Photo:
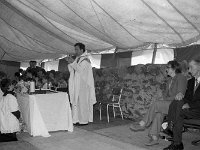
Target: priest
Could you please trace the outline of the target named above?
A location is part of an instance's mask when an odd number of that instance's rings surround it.
[[[90,122],[93,122],[93,106],[96,102],[95,89],[94,84],[94,80],[91,63],[88,57],[87,53],[85,49],[85,45],[81,43],[77,43],[74,45],[75,49],[76,57],[74,61],[72,58],[67,58],[68,63],[68,68],[70,73],[69,82],[69,90],[70,102],[72,106],[72,113],[73,123],[76,124],[82,125],[86,125]]]

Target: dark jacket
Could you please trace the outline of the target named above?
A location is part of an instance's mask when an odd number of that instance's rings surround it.
[[[194,77],[190,79],[189,79],[187,83],[187,87],[185,95],[183,101],[184,99],[184,103],[189,103],[191,99],[192,100],[193,99],[194,91],[195,82],[195,78]]]
[[[188,101],[188,103],[191,109],[192,108],[196,108],[200,109],[200,86],[199,84],[197,88],[194,92],[194,83],[193,86],[193,93],[195,93],[191,96],[189,97],[191,97]],[[193,83],[195,82],[194,80]]]

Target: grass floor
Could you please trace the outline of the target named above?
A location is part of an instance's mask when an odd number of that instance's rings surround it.
[[[88,131],[92,131],[101,129],[108,128],[116,126],[127,125],[132,123],[132,121],[127,119],[122,119],[121,116],[117,115],[114,119],[112,112],[110,112],[110,117],[109,124],[107,120],[106,112],[102,112],[102,120],[100,120],[99,113],[99,111],[95,111],[94,114],[94,119],[93,123],[89,123],[88,125],[84,126],[77,126],[75,127],[80,128]]]
[[[147,130],[142,132],[137,132],[137,133],[130,131],[129,127],[132,122],[133,121],[125,119],[123,121],[119,115],[114,119],[112,113],[110,113],[110,121],[108,124],[106,114],[104,111],[103,113],[101,122],[99,119],[99,113],[97,110],[94,114],[94,122],[89,124],[85,126],[75,126],[73,132],[61,131],[54,132],[50,132],[51,136],[46,138],[40,136],[36,137],[32,137],[26,132],[18,134],[19,141],[17,142],[4,143],[0,143],[0,150],[94,150],[92,149],[99,150],[156,150],[160,150],[170,144],[170,142],[164,140],[160,140],[158,145],[150,147],[145,146],[144,144],[148,139],[147,134]],[[191,145],[191,141],[200,138],[200,133],[198,132],[191,131],[183,134],[183,142],[186,150],[199,150],[200,146],[195,146]]]

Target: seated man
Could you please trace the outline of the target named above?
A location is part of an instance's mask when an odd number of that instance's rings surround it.
[[[173,133],[173,137],[172,144],[165,148],[163,149],[166,150],[183,150],[184,148],[182,141],[182,137],[183,123],[184,119],[200,119],[200,87],[198,83],[196,83],[194,88],[192,96],[185,97],[188,99],[185,99],[186,104],[183,104],[183,101],[175,101],[170,105],[168,113],[169,117],[173,124],[171,128],[172,128]],[[196,59],[194,59],[189,62],[189,72],[194,76],[197,81],[200,81],[200,58]],[[171,118],[170,117],[170,116],[175,116]]]
[[[172,132],[173,124],[175,123],[173,123],[176,117],[175,113],[177,113],[181,110],[183,105],[186,103],[188,103],[190,99],[192,99],[194,93],[195,79],[194,77],[190,77],[188,80],[187,85],[187,89],[184,97],[182,101],[178,101],[176,100],[174,101],[170,104],[168,112],[169,112],[171,113],[169,113],[168,113],[167,118],[168,125],[166,130],[164,131],[167,132],[172,135],[170,135],[172,138],[173,134],[172,136],[173,133]],[[171,111],[172,111],[174,112],[172,114]],[[177,109],[178,107],[179,109],[179,110]],[[176,112],[174,111],[175,109],[176,111]],[[181,106],[176,106],[179,105]]]

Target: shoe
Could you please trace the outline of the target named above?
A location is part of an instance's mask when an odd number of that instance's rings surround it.
[[[73,125],[76,126],[84,126],[88,125],[88,123],[84,124],[77,123]]]
[[[173,137],[173,132],[168,128],[162,131],[162,132],[167,135],[171,137]]]
[[[78,126],[80,124],[78,123],[73,123],[74,126]]]
[[[144,131],[145,129],[145,127],[144,126],[136,125],[131,125],[130,128],[130,130],[135,131],[133,132]]]
[[[149,142],[145,143],[146,146],[151,146],[158,145],[159,144],[158,140],[156,140],[150,139]]]
[[[172,143],[172,144],[162,150],[183,150],[184,148],[183,143],[177,145],[177,144]]]
[[[85,126],[89,124],[87,123],[85,124],[80,124],[77,126]]]

